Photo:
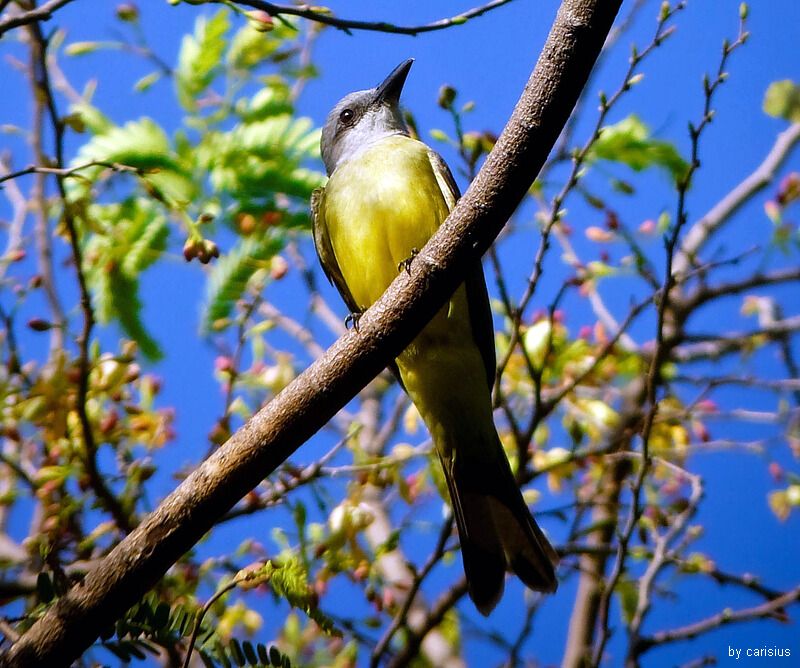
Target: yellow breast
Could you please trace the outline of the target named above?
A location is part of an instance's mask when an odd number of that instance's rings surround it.
[[[393,136],[380,141],[336,169],[326,187],[324,214],[336,259],[353,297],[360,307],[365,309],[378,299],[398,273],[398,264],[409,258],[414,248],[421,249],[450,212],[430,161],[427,146],[406,136]]]

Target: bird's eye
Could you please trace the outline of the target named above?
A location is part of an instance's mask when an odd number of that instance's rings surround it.
[[[343,110],[340,114],[339,118],[342,123],[348,124],[352,121],[354,117],[354,113],[352,109],[347,108]]]

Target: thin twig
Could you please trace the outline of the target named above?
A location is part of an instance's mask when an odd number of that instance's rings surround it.
[[[338,18],[331,13],[318,11],[306,5],[280,5],[262,0],[237,0],[236,4],[250,7],[267,12],[271,16],[295,16],[340,29],[348,33],[355,30],[371,31],[414,36],[424,33],[440,30],[463,24],[488,12],[511,2],[513,0],[493,0],[484,5],[478,6],[452,17],[440,19],[429,23],[416,26],[401,26],[386,22],[373,22]]]
[[[425,579],[444,554],[447,540],[451,536],[453,527],[453,518],[452,513],[443,523],[436,546],[421,569],[416,573],[400,609],[394,617],[392,622],[374,648],[370,660],[370,667],[376,668],[397,631],[407,622],[407,617],[418,591]]]
[[[676,220],[665,241],[665,270],[663,286],[658,303],[655,347],[651,359],[645,382],[644,405],[648,407],[640,431],[642,461],[633,484],[631,507],[622,531],[618,531],[618,542],[616,558],[600,598],[598,627],[599,635],[592,657],[591,666],[599,666],[602,661],[606,645],[610,636],[609,621],[611,597],[624,572],[628,553],[628,546],[642,513],[641,492],[652,461],[649,450],[650,438],[658,409],[657,391],[661,383],[661,367],[670,352],[666,342],[668,336],[673,336],[674,332],[667,332],[667,315],[670,303],[670,294],[676,282],[676,278],[673,263],[681,232],[687,220],[686,199],[692,179],[699,166],[699,141],[703,132],[713,117],[712,104],[714,93],[726,78],[725,67],[730,54],[746,41],[747,34],[744,28],[744,18],[740,18],[738,38],[731,44],[725,41],[715,79],[711,81],[704,79],[704,102],[701,120],[697,125],[690,124],[691,156],[688,168],[677,184],[678,195]]]
[[[709,631],[729,624],[767,618],[782,613],[786,607],[800,600],[800,585],[779,597],[756,606],[737,610],[726,609],[708,618],[675,629],[657,632],[650,636],[641,638],[639,651],[640,655],[654,647],[673,642],[691,639]]]
[[[138,168],[118,163],[99,160],[93,160],[73,167],[56,167],[50,166],[32,165],[14,172],[8,172],[0,177],[0,183],[26,175],[31,174],[42,174],[53,175],[60,178],[65,178],[78,175],[79,172],[90,167],[97,166],[101,166],[109,169],[115,172],[125,172],[134,173],[138,175],[142,175],[146,172]]]
[[[213,604],[223,596],[237,587],[240,582],[236,577],[232,581],[215,592],[202,608],[198,611],[193,628],[192,633],[189,639],[184,659],[183,668],[189,668],[191,662],[191,658],[202,624],[203,619]]]
[[[757,168],[734,188],[697,222],[688,230],[675,261],[675,270],[679,273],[686,271],[690,264],[696,261],[696,256],[722,226],[748,201],[756,194],[773,181],[777,172],[800,140],[800,123],[794,123],[778,135],[776,141],[763,161]]]
[[[92,425],[86,406],[89,392],[90,346],[94,317],[89,290],[83,265],[83,253],[72,208],[69,204],[64,183],[65,176],[56,174],[56,183],[63,210],[62,218],[67,231],[78,283],[83,324],[78,340],[79,355],[78,362],[78,387],[76,406],[86,451],[84,461],[92,488],[100,501],[109,512],[123,531],[129,532],[135,523],[114,493],[106,484],[99,470],[97,462],[97,448]],[[28,28],[32,45],[32,65],[34,85],[44,101],[54,135],[55,169],[63,169],[64,159],[63,141],[65,126],[58,113],[50,84],[47,61],[47,43],[37,22],[32,22]]]

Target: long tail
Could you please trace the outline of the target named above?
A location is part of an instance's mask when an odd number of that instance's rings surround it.
[[[449,461],[440,456],[452,502],[460,540],[464,568],[469,587],[469,595],[480,612],[486,616],[493,610],[503,594],[505,572],[510,569],[531,589],[544,592],[555,592],[557,585],[554,568],[559,558],[527,508],[514,478],[498,437],[494,432],[495,443],[488,446],[496,456],[477,460],[463,455],[463,449],[457,449]]]

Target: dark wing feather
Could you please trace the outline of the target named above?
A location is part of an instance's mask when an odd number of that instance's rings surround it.
[[[331,242],[328,228],[324,213],[324,204],[325,190],[323,186],[314,190],[311,200],[312,226],[312,233],[315,246],[322,268],[328,279],[338,291],[349,310],[351,314],[357,314],[363,312],[355,301],[346,283],[339,266]],[[394,360],[387,365],[402,387],[404,387],[396,362]]]
[[[322,267],[328,279],[337,289],[352,314],[359,313],[361,310],[355,302],[342,274],[332,246],[326,220],[324,214],[324,203],[325,191],[324,187],[319,187],[312,193],[311,204],[313,241]]]
[[[489,389],[493,387],[496,370],[496,357],[493,325],[490,304],[482,265],[479,259],[467,273],[465,280],[465,286],[473,338],[480,351],[484,363]],[[429,149],[428,153],[431,164],[449,208],[451,211],[460,196],[458,187],[449,168],[443,159],[435,152]]]

